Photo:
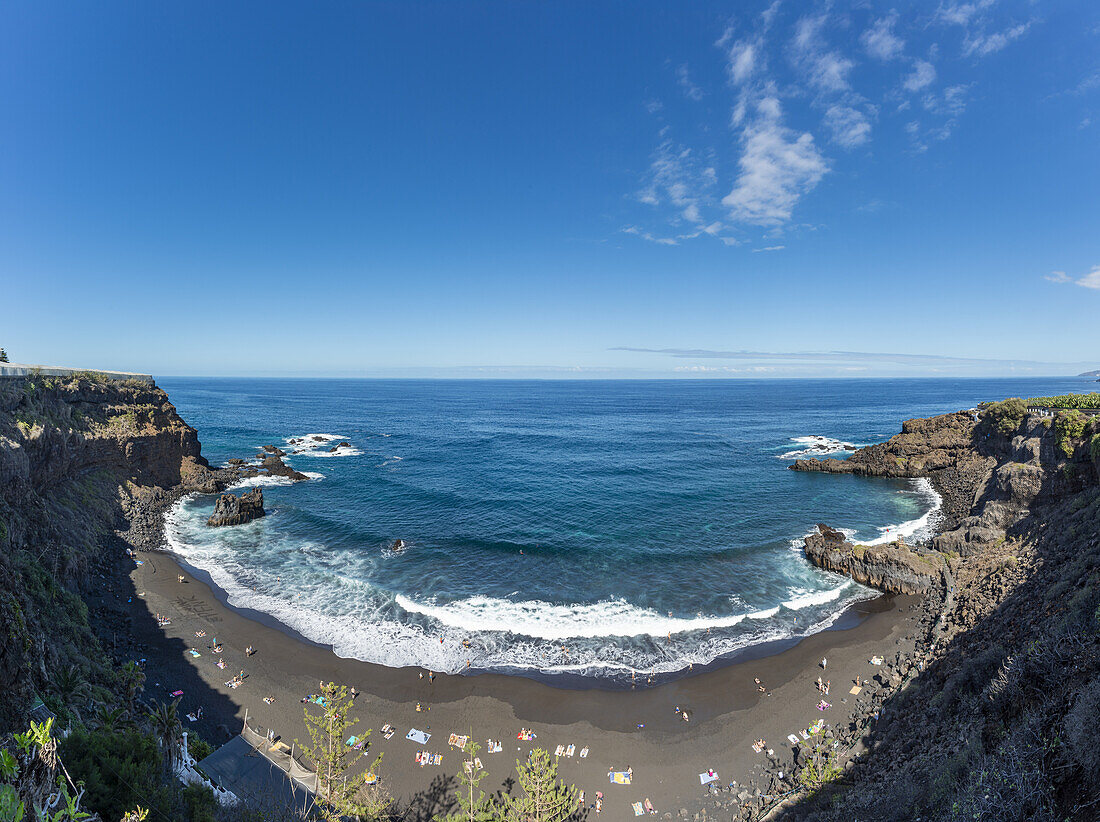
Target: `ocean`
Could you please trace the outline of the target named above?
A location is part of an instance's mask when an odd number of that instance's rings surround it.
[[[264,478],[241,484],[262,484],[268,516],[243,526],[208,528],[214,496],[190,495],[169,512],[167,534],[171,549],[187,563],[208,572],[234,606],[258,610],[346,658],[453,673],[491,671],[619,684],[633,676],[662,679],[772,640],[788,639],[829,628],[852,603],[876,596],[870,589],[808,565],[800,541],[821,521],[844,529],[861,542],[927,538],[937,522],[938,497],[927,482],[797,473],[786,469],[799,456],[847,455],[853,448],[889,439],[905,419],[969,408],[983,400],[1087,390],[1082,379],[741,380],[715,381],[514,381],[165,378],[157,380],[199,435],[205,456],[216,466],[233,457],[253,459],[263,444],[279,445],[309,482]]]

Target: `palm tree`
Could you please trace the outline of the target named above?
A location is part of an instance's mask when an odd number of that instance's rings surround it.
[[[123,707],[108,708],[106,705],[99,705],[95,717],[95,722],[98,729],[104,731],[113,731],[118,729],[122,725],[126,712]]]
[[[121,675],[127,694],[127,700],[130,711],[133,712],[135,699],[139,693],[143,690],[146,677],[144,671],[136,662],[130,661],[125,664],[121,671]]]
[[[84,679],[76,665],[71,665],[66,668],[59,670],[53,678],[53,684],[59,694],[66,698],[67,702],[75,702],[89,695],[89,685]]]
[[[165,764],[168,770],[172,772],[178,753],[178,743],[182,736],[182,728],[177,711],[178,699],[169,704],[159,703],[148,714],[154,735],[164,750]]]

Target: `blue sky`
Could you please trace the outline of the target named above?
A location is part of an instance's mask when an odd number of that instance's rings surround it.
[[[179,374],[340,374],[433,376],[715,376],[1057,374],[1100,365],[1100,5],[1092,2],[793,3],[492,3],[54,3],[37,0],[0,6],[0,295],[0,341],[14,360]]]

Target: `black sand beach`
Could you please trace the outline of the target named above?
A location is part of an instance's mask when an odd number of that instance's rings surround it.
[[[588,805],[601,790],[605,797],[602,816],[612,820],[633,817],[631,803],[650,798],[660,814],[698,807],[709,799],[698,775],[711,768],[718,773],[718,786],[768,793],[772,777],[763,773],[768,757],[751,749],[753,740],[764,739],[785,773],[793,755],[788,737],[820,719],[837,728],[862,718],[849,691],[857,675],[867,680],[881,671],[869,663],[872,656],[890,657],[912,649],[919,602],[916,597],[884,597],[862,604],[841,623],[855,627],[818,633],[770,655],[738,661],[657,686],[625,690],[562,688],[523,677],[492,674],[431,677],[416,667],[396,669],[338,657],[330,649],[298,638],[266,618],[253,618],[222,603],[220,594],[164,553],[151,553],[131,575],[139,598],[128,607],[169,616],[172,624],[139,637],[147,663],[146,696],[161,700],[196,677],[226,698],[203,706],[203,718],[183,724],[217,746],[239,731],[247,710],[250,726],[273,730],[287,745],[306,737],[301,699],[327,680],[357,688],[358,731],[373,728],[367,760],[384,753],[379,775],[396,800],[413,806],[421,819],[436,812],[461,764],[461,755],[446,744],[450,733],[467,734],[484,747],[480,755],[490,774],[481,787],[497,791],[514,772],[515,761],[536,745],[554,752],[558,744],[591,748],[588,758],[559,757],[559,775],[585,792]],[[413,759],[419,749],[444,754],[441,766],[420,768]],[[818,675],[831,681],[830,710],[819,711]],[[632,785],[609,784],[608,771],[633,769]],[[426,747],[404,739],[412,727],[432,733]],[[185,691],[180,704],[181,715],[199,709],[198,701]],[[247,676],[242,686],[232,690],[223,683],[243,669]],[[209,647],[215,636],[223,646],[224,671]],[[538,738],[524,743],[516,738],[521,727],[533,729]],[[488,738],[504,743],[500,754],[485,753]],[[378,730],[389,722],[398,732],[385,741]],[[244,651],[250,644],[258,651],[249,658]],[[759,693],[756,677],[767,687]]]

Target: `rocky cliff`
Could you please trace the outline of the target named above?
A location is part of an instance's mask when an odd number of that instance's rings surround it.
[[[70,378],[33,377],[0,380],[0,694],[0,731],[25,726],[25,710],[35,691],[50,701],[54,673],[75,665],[94,686],[113,688],[107,650],[93,628],[99,623],[118,625],[122,612],[103,613],[92,619],[81,595],[97,589],[111,574],[124,574],[130,566],[124,549],[160,547],[162,536],[160,519],[166,506],[187,491],[217,492],[233,479],[232,473],[211,469],[201,455],[196,431],[182,420],[164,392],[150,383],[107,381],[91,376]]]
[[[933,820],[988,819],[1022,822],[1100,819],[1100,634],[1100,420],[1070,413],[1047,417],[1029,416],[1022,400],[1006,400],[978,410],[905,422],[902,433],[884,443],[857,451],[847,460],[799,460],[793,470],[891,477],[927,477],[944,497],[944,530],[923,546],[852,546],[839,532],[824,526],[806,541],[806,554],[814,563],[888,591],[916,590],[915,579],[925,562],[940,569],[943,583],[931,572],[916,659],[897,659],[886,686],[875,693],[874,715],[833,730],[839,752],[814,751],[812,771],[804,760],[793,784],[804,786],[769,818],[800,820]]]

